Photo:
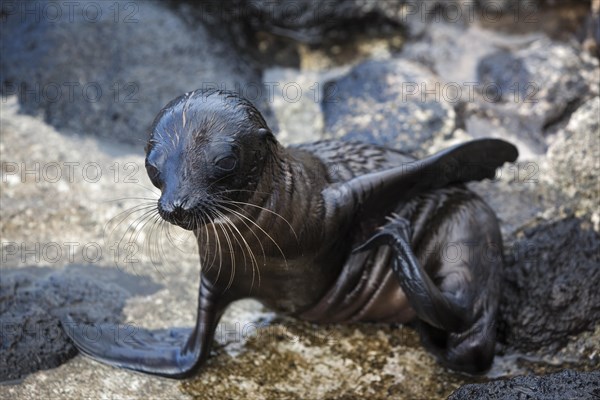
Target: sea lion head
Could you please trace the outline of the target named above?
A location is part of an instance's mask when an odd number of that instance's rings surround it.
[[[215,218],[220,205],[230,201],[245,202],[254,194],[264,167],[271,155],[275,139],[259,111],[248,101],[231,92],[212,90],[208,91],[198,90],[183,95],[171,101],[159,112],[152,125],[146,150],[146,169],[151,181],[162,192],[158,204],[158,211],[162,218],[185,229],[192,230]]]

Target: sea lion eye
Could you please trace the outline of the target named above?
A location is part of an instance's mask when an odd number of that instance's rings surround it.
[[[217,167],[225,171],[231,171],[236,167],[237,163],[237,159],[235,156],[231,155],[227,155],[216,160],[215,163]]]

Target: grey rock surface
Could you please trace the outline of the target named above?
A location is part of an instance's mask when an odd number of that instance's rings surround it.
[[[18,95],[24,112],[43,116],[44,120],[61,130],[112,138],[140,145],[144,143],[147,131],[158,111],[171,99],[188,91],[205,87],[216,87],[242,91],[253,99],[266,114],[270,115],[262,84],[260,71],[250,61],[231,49],[231,44],[206,29],[203,25],[189,23],[178,13],[157,2],[103,2],[85,0],[66,6],[56,3],[54,8],[42,1],[6,2],[1,31],[2,58],[0,62],[0,79],[3,95]]]
[[[536,41],[525,47],[512,51],[500,50],[482,59],[477,68],[478,80],[484,85],[489,87],[488,97],[502,103],[522,103],[521,115],[528,115],[531,123],[536,124],[540,128],[557,121],[572,103],[580,101],[592,92],[597,90],[587,78],[586,73],[595,63],[593,58],[587,57],[573,46],[554,43],[544,38]]]
[[[598,93],[597,59],[584,52],[572,42],[558,42],[550,40],[543,32],[535,31],[520,35],[501,35],[478,24],[473,24],[466,27],[460,24],[440,23],[429,26],[420,40],[408,42],[402,51],[401,56],[419,62],[438,75],[442,83],[442,91],[447,99],[454,99],[453,92],[444,88],[457,87],[459,93],[453,102],[457,111],[457,126],[463,127],[472,137],[494,136],[512,140],[519,145],[522,157],[527,159],[545,154],[547,147],[547,136],[563,127],[569,116],[580,104]],[[539,20],[545,16],[536,14]]]
[[[467,25],[448,23],[439,23],[430,25],[419,40],[407,42],[401,53],[402,57],[419,62],[435,73],[446,83],[456,83],[460,85],[463,93],[460,98],[464,101],[470,101],[469,84],[473,89],[477,88],[477,66],[481,59],[501,48],[508,48],[522,46],[540,37],[538,34],[514,36],[504,35],[498,35],[496,31],[485,29],[477,24]]]
[[[453,393],[447,400],[468,400],[472,399],[483,400],[517,400],[521,399],[544,400],[567,399],[575,398],[579,399],[592,400],[600,397],[600,371],[584,373],[569,370],[565,371],[540,377],[535,375],[521,376],[506,380],[498,380],[487,383],[465,385]]]
[[[527,150],[527,154],[543,155],[547,149],[546,135],[556,130],[583,101],[598,94],[598,76],[592,71],[597,71],[599,61],[571,45],[553,42],[543,37],[524,46],[501,49],[482,58],[477,67],[478,94],[475,101],[467,104],[463,113],[464,123],[468,132],[477,137],[482,136],[494,129],[506,132],[507,136],[516,134]]]
[[[323,73],[316,71],[300,71],[289,68],[270,68],[265,71],[264,78],[274,90],[273,99],[271,103],[272,109],[278,121],[278,127],[275,131],[279,141],[285,144],[308,142],[323,138],[324,121],[321,109],[322,93],[322,85],[331,72]]]
[[[454,121],[455,116],[453,107],[444,101],[439,94],[424,95],[425,89],[435,92],[437,77],[424,71],[418,64],[399,59],[382,61],[376,60],[362,63],[350,70],[345,76],[329,82],[324,86],[323,107],[326,134],[346,140],[359,140],[392,147],[411,153],[423,155],[423,150],[432,144],[435,138],[446,138],[452,135],[455,128]]]
[[[600,97],[594,97],[583,104],[572,114],[566,127],[557,134],[550,146],[548,153],[549,169],[552,173],[545,176],[545,181],[553,184],[563,192],[569,206],[577,212],[583,214],[595,215],[598,221],[598,206],[600,202],[600,187],[598,183],[598,172],[600,168]]]
[[[172,380],[156,377],[150,379],[146,376],[128,371],[116,369],[93,361],[83,357],[76,357],[67,363],[53,369],[41,371],[28,377],[18,385],[0,385],[0,398],[18,400],[43,399],[98,399],[102,398],[125,399],[148,399],[152,398],[192,400],[192,397],[182,392],[177,383]]]

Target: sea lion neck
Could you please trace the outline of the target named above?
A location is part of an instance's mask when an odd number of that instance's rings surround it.
[[[230,212],[227,217],[213,222],[207,229],[197,234],[203,277],[222,290],[260,299],[284,298],[289,290],[287,286],[294,276],[300,281],[316,264],[314,260],[321,256],[324,246],[324,212],[320,189],[327,184],[326,174],[319,160],[302,151],[283,147],[274,140],[270,145],[255,191],[246,202],[230,202]],[[322,292],[328,280],[323,280],[312,285],[315,291]],[[219,254],[218,258],[211,256],[202,258],[206,254]]]

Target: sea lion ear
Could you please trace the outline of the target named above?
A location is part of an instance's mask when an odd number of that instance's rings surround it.
[[[264,140],[268,140],[275,141],[275,137],[274,136],[270,130],[265,128],[259,128],[258,133],[259,137]]]

